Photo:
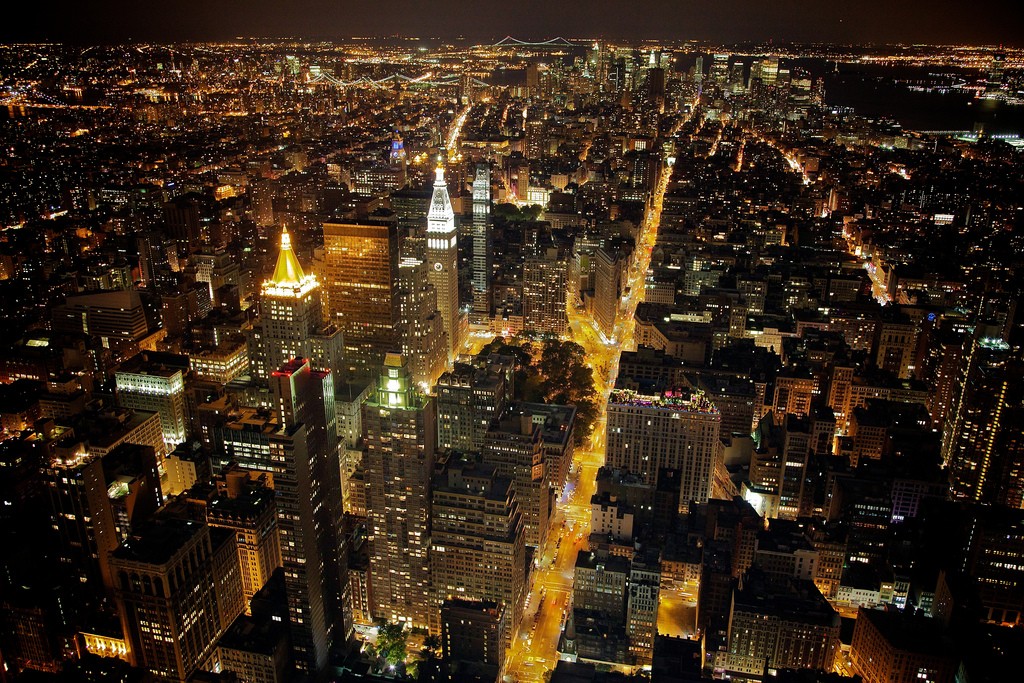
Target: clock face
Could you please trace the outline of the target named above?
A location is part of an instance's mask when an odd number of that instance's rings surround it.
[[[443,265],[439,262],[435,262],[434,267],[435,271],[440,271],[443,269]]]

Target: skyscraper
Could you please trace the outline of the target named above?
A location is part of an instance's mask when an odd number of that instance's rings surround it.
[[[438,445],[441,449],[465,452],[478,452],[482,447],[485,435],[493,419],[500,417],[512,394],[513,374],[513,363],[511,357],[496,355],[487,358],[475,357],[472,363],[456,363],[451,370],[442,375],[434,387],[438,416]]]
[[[434,401],[416,390],[408,364],[399,354],[387,354],[377,387],[376,395],[364,404],[362,414],[366,492],[372,596],[371,612],[374,617],[427,629],[434,620],[431,616],[434,607],[430,598],[429,553],[430,535],[430,481],[434,464],[436,417]]]
[[[442,318],[449,345],[449,358],[453,359],[464,339],[462,314],[459,305],[458,261],[457,236],[454,215],[445,180],[443,167],[438,166],[435,171],[435,179],[427,223],[427,248],[428,278],[437,293],[437,306]]]
[[[154,513],[162,502],[156,455],[151,447],[123,444],[103,455],[88,454],[84,443],[75,441],[58,448],[43,470],[43,478],[48,492],[57,553],[64,569],[81,589],[79,597],[101,595],[114,585],[109,565],[111,553],[127,536],[132,525]]]
[[[480,162],[476,167],[472,186],[473,208],[472,230],[473,238],[472,276],[473,288],[473,313],[476,321],[485,322],[490,314],[492,306],[491,286],[492,252],[490,217],[491,199],[490,176],[490,165]]]
[[[324,252],[320,267],[320,275],[324,282],[329,321],[341,328],[344,338],[346,364],[366,377],[380,364],[386,353],[397,348],[397,293],[400,257],[398,226],[394,219],[376,222],[324,223]]]
[[[980,330],[971,345],[959,379],[959,395],[955,396],[943,431],[942,455],[950,473],[950,490],[952,497],[987,503],[1009,503],[1014,497],[1019,506],[1021,481],[1022,432],[1024,428],[1019,419],[1024,371],[1006,342],[996,337],[985,337]]]
[[[680,469],[680,509],[685,513],[691,501],[702,503],[710,497],[716,460],[719,456],[719,436],[721,417],[717,408],[700,392],[690,394],[668,391],[655,395],[643,395],[630,391],[616,390],[609,396],[607,424],[607,465],[633,472],[648,485],[655,486],[660,468]]]
[[[212,527],[229,529],[235,533],[245,607],[248,614],[250,600],[267,582],[276,568],[281,565],[280,537],[273,492],[261,486],[250,486],[238,491],[229,491],[228,495],[219,495],[205,502],[205,521]]]
[[[623,262],[616,250],[600,248],[595,254],[594,261],[596,265],[594,281],[594,318],[601,333],[608,339],[614,341],[615,337],[615,327],[620,302]]]
[[[523,519],[527,544],[542,549],[547,538],[551,501],[545,468],[544,447],[541,425],[534,423],[532,414],[513,403],[499,419],[493,420],[485,435],[481,453],[484,463],[494,466],[498,475],[512,480],[516,499]]]
[[[407,179],[407,155],[401,135],[396,130],[391,142],[389,154],[389,166],[397,172],[398,176],[399,188],[404,187]]]
[[[339,525],[342,515],[342,498],[332,375],[327,371],[313,371],[305,358],[292,359],[271,375],[272,402],[282,428],[270,437],[270,459],[274,465],[274,483],[281,551],[288,602],[292,645],[297,669],[307,675],[313,675],[327,667],[330,648],[335,639],[343,639],[347,634],[340,577],[345,575],[343,541]]]
[[[414,382],[426,391],[447,369],[449,347],[442,318],[437,309],[435,290],[428,281],[427,265],[418,258],[404,257],[399,264],[399,283],[397,295],[397,305],[399,337],[403,356],[409,359]]]
[[[431,556],[431,581],[436,600],[431,617],[438,618],[442,601],[454,598],[495,601],[502,604],[513,631],[518,627],[526,584],[526,555],[523,523],[514,496],[512,482],[507,478],[497,476],[493,466],[451,456],[434,478],[432,493]]]
[[[566,299],[571,260],[568,249],[558,246],[540,247],[534,254],[527,256],[523,268],[523,302],[524,330],[535,333],[549,333],[557,335],[565,334],[568,329],[568,319]]]
[[[257,377],[263,378],[292,359],[297,358],[308,358],[314,368],[338,371],[342,368],[342,337],[337,327],[324,325],[320,286],[315,276],[304,272],[292,248],[290,236],[286,228],[282,233],[279,256],[272,277],[263,283],[261,316],[262,324],[262,358],[251,358],[251,364]]]
[[[132,663],[150,669],[162,680],[185,680],[204,664],[213,651],[219,637],[242,611],[243,603],[238,561],[233,532],[212,528],[199,522],[168,517],[154,520],[138,530],[111,554],[110,564],[114,578],[118,605]]]

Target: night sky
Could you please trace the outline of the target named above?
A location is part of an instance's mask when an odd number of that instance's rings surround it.
[[[350,0],[61,0],[7,5],[8,16],[0,30],[1,40],[52,40],[88,43],[138,40],[161,41],[203,40],[235,37],[307,37],[338,38],[356,35],[411,35],[425,37],[464,37],[488,41],[509,34],[519,37],[600,36],[611,38],[688,38],[727,42],[749,41],[898,42],[1024,44],[1024,15],[1019,0],[975,0],[969,3],[946,0],[628,0],[380,0],[373,2]]]

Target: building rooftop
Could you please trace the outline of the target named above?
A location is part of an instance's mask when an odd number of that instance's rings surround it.
[[[269,618],[259,618],[242,614],[233,622],[218,642],[219,647],[233,650],[270,656],[274,654],[278,649],[284,646],[287,627],[284,622],[279,622]]]
[[[624,557],[613,555],[602,555],[585,550],[578,551],[577,558],[575,565],[576,569],[586,569],[625,574],[629,574],[630,570],[630,561]]]
[[[649,395],[626,389],[616,389],[611,392],[608,402],[609,406],[613,404],[634,407],[645,407],[662,409],[674,412],[682,412],[708,414],[718,414],[718,408],[700,391],[693,391],[686,389],[667,390],[659,395]]]
[[[170,516],[151,520],[140,526],[112,553],[112,558],[154,565],[163,565],[170,561],[178,551],[205,528],[204,524],[198,521],[179,519]]]
[[[734,595],[734,611],[773,616],[781,619],[839,628],[840,616],[824,597],[812,581],[804,581],[792,579],[784,581],[772,580],[755,565],[744,576]]]
[[[894,649],[911,653],[938,655],[952,655],[953,643],[938,620],[906,613],[893,611],[872,610],[861,608],[857,618],[858,622],[863,619],[871,624]]]

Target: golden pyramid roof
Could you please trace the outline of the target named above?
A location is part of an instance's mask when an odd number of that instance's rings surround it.
[[[281,234],[281,248],[272,279],[277,286],[300,285],[306,276],[291,246],[291,239],[286,227]]]

